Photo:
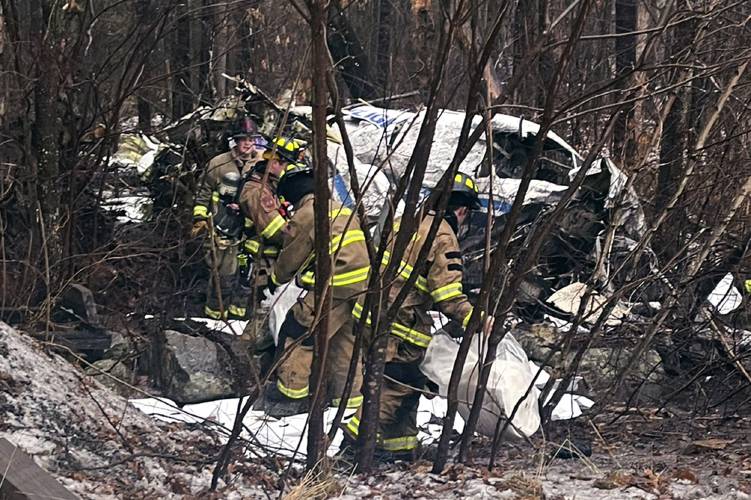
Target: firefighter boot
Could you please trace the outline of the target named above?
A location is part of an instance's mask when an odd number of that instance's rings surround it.
[[[268,415],[275,418],[281,418],[305,413],[309,411],[309,397],[307,396],[297,399],[290,398],[281,393],[278,388],[276,383],[268,383],[264,391],[263,406],[263,411]]]

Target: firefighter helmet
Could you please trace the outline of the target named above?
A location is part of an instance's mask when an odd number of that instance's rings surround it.
[[[468,206],[468,208],[475,210],[479,209],[481,206],[479,198],[477,183],[469,176],[463,173],[457,173],[454,178],[454,181],[451,190],[451,196],[450,205],[461,206]]]
[[[267,149],[264,153],[264,159],[270,159],[277,158],[281,161],[293,164],[299,161],[301,146],[299,142],[293,139],[289,139],[281,137],[276,137],[268,144]]]
[[[308,175],[313,176],[313,169],[308,163],[304,162],[297,162],[288,164],[281,174],[279,181],[279,185],[288,182],[298,175]]]
[[[278,182],[277,189],[277,195],[281,198],[295,205],[304,195],[314,192],[313,170],[311,166],[304,162],[298,162],[287,165],[282,173]]]
[[[249,117],[243,116],[238,118],[233,125],[232,132],[232,138],[251,138],[260,136],[257,124]]]

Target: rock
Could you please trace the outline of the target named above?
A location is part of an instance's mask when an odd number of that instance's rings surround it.
[[[93,294],[89,288],[79,284],[72,284],[66,288],[61,298],[60,305],[64,308],[71,310],[77,318],[91,324],[99,324],[99,318],[96,305]]]
[[[133,374],[127,362],[116,359],[103,359],[93,363],[91,367],[87,368],[85,372],[110,389],[124,397],[133,397],[134,392],[127,384],[132,385],[133,379]],[[126,383],[118,383],[118,380]]]
[[[596,344],[585,352],[577,373],[582,375],[589,388],[596,392],[610,389],[620,373],[625,367],[635,347],[632,343],[624,341],[615,342],[609,341],[604,344]],[[546,322],[534,324],[520,324],[514,328],[513,334],[527,353],[530,360],[542,364],[554,348],[557,341],[566,333],[566,329],[559,330],[555,325]],[[631,369],[627,381],[634,387],[646,381],[642,387],[642,394],[651,397],[656,397],[660,390],[660,383],[664,380],[665,372],[661,357],[657,350],[651,349],[639,358]],[[563,369],[572,363],[581,341],[575,341],[563,361],[560,352],[556,351],[549,361],[550,372],[553,377],[563,376]]]
[[[239,373],[237,355],[232,355],[221,345],[201,336],[192,336],[172,330],[164,330],[157,337],[151,357],[152,367],[156,385],[162,390],[164,396],[169,398],[180,404],[196,403],[238,396],[244,386],[241,381],[250,379],[249,373]]]
[[[592,389],[596,392],[610,390],[620,374],[625,368],[633,352],[634,346],[628,345],[616,345],[590,348],[584,356],[580,365],[579,371]],[[640,392],[642,396],[651,399],[657,398],[661,392],[661,386],[665,378],[665,373],[662,362],[662,358],[656,350],[650,349],[638,358],[630,370],[626,380],[626,389],[629,393],[633,389],[640,386]]]
[[[561,334],[553,324],[546,322],[541,323],[522,323],[516,326],[512,332],[527,354],[529,359],[539,364],[543,363],[553,349]],[[551,363],[555,364],[556,358],[555,356],[551,359]]]
[[[29,335],[20,333],[0,321],[0,340],[6,353],[0,356],[0,436],[17,445],[19,450],[32,456],[35,463],[51,474],[67,488],[80,498],[205,498],[210,486],[215,463],[205,463],[205,457],[219,456],[223,435],[210,426],[159,421],[136,409],[124,398],[85,377],[76,366],[48,350]],[[222,498],[266,498],[258,479],[274,484],[278,481],[276,473],[252,463],[242,474],[232,474],[232,480],[220,485]],[[38,475],[30,470],[26,478],[27,485],[38,483]],[[3,480],[5,468],[0,466],[0,484]],[[0,449],[0,455],[9,456],[5,449]],[[12,374],[12,378],[1,375]]]

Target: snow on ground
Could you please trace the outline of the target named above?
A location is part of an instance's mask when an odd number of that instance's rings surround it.
[[[259,411],[252,410],[244,417],[245,435],[260,444],[265,450],[287,456],[304,457],[306,452],[307,434],[307,413],[279,419],[272,418]],[[233,427],[235,418],[245,399],[233,398],[188,405],[179,408],[172,400],[164,398],[143,398],[130,400],[134,406],[147,414],[168,422],[184,422],[193,423],[207,421],[214,422],[228,429]],[[429,399],[424,396],[420,399],[417,421],[420,431],[418,438],[423,445],[429,445],[438,439],[442,431],[442,418],[446,415],[447,403],[445,398],[438,396]],[[573,394],[565,394],[553,412],[555,420],[566,420],[580,416],[583,409],[590,408],[594,403],[588,398]],[[192,319],[206,324],[209,328],[229,334],[239,335],[243,331],[246,321],[223,321],[197,317]],[[343,435],[338,432],[329,449],[329,455],[334,455],[339,449]],[[336,413],[336,408],[329,408],[324,415],[326,428],[330,428]],[[543,370],[536,383],[541,388],[550,377]],[[461,417],[457,414],[454,427],[457,432],[462,432],[464,423]],[[349,410],[344,413],[343,423],[353,416],[354,411]],[[536,373],[538,366],[529,361],[530,373]]]
[[[214,458],[220,450],[221,442],[217,435],[204,425],[167,424],[151,418],[131,406],[128,402],[83,373],[61,356],[47,352],[40,343],[0,322],[0,435],[32,456],[38,464],[76,494],[84,498],[174,498],[205,493],[210,484]],[[267,498],[259,484],[259,477],[272,474],[258,464],[251,464],[253,470],[235,474],[230,485],[220,483],[222,495],[240,498]]]
[[[245,433],[246,437],[259,444],[265,450],[287,456],[305,457],[307,437],[307,413],[279,419],[269,417],[261,411],[250,410],[244,419]],[[164,398],[131,399],[131,404],[146,414],[167,422],[181,422],[196,423],[208,420],[227,428],[232,428],[240,403],[240,398],[233,398],[183,406],[179,408],[174,402]],[[441,429],[440,420],[446,413],[446,400],[438,397],[431,400],[424,397],[420,401],[417,420],[420,431],[419,438],[423,444],[430,444],[440,437]],[[338,433],[327,452],[332,457],[339,449],[342,439],[342,434]],[[336,412],[336,408],[329,408],[324,415],[326,427],[330,428]],[[459,433],[463,428],[463,421],[458,417],[454,427]],[[344,423],[355,413],[351,410],[346,410]]]

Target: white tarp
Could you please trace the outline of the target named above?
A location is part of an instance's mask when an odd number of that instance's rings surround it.
[[[536,432],[541,424],[538,403],[539,391],[533,383],[535,372],[531,368],[525,352],[511,334],[507,334],[498,347],[496,358],[493,364],[487,386],[487,392],[477,426],[477,433],[493,437],[499,419],[509,417],[518,401],[524,398],[508,429],[507,438],[530,436]],[[420,367],[424,374],[438,385],[441,396],[446,397],[453,366],[459,347],[457,343],[447,335],[439,333],[433,337],[426,351],[424,360]],[[471,406],[469,403],[473,400],[486,347],[481,344],[479,334],[474,340],[467,357],[458,387],[459,413],[465,421],[469,415]]]

